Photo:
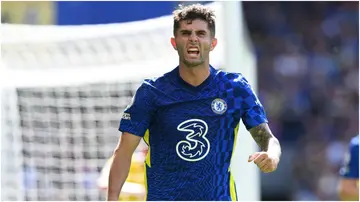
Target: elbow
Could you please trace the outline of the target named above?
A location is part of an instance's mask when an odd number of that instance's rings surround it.
[[[118,148],[117,146],[113,151],[112,155],[114,156],[118,154],[120,150],[119,146]]]
[[[115,148],[112,153],[113,157],[118,156],[120,155],[118,154],[125,155],[122,153],[126,153],[126,148],[124,148],[124,146],[120,144],[118,144]]]
[[[124,162],[122,161],[127,161],[131,162],[132,154],[133,153],[129,152],[124,148],[120,146],[117,146],[114,150],[112,154],[113,161],[119,162],[118,161]]]

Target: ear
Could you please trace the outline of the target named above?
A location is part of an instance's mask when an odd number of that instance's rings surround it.
[[[217,38],[213,38],[211,44],[210,51],[211,51],[216,47],[217,43]]]
[[[171,44],[176,51],[177,49],[175,39],[174,37],[171,37],[171,41],[170,39]]]

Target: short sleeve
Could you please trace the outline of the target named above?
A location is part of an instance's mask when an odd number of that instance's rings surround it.
[[[148,128],[154,111],[153,98],[154,98],[153,93],[148,85],[144,82],[137,90],[133,97],[131,102],[128,106],[124,111],[123,115],[120,121],[119,131],[123,132],[127,132],[138,136],[143,137],[145,133]]]
[[[345,178],[351,178],[358,179],[359,177],[359,144],[354,144],[350,143],[348,150],[345,156],[344,162],[342,167],[340,170],[340,175]]]
[[[241,79],[241,83],[242,85],[240,90],[241,102],[242,100],[241,107],[241,118],[247,130],[249,130],[254,127],[260,125],[258,124],[267,123],[268,121],[266,115],[266,113],[261,103],[253,90],[247,80],[243,77]]]

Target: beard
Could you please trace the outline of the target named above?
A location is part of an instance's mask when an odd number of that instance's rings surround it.
[[[183,58],[182,61],[186,66],[186,67],[191,68],[193,68],[200,65],[204,63],[204,62],[203,58],[200,58],[196,60],[190,59],[192,60],[190,60]]]

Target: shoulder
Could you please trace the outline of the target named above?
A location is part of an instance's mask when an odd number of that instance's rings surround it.
[[[359,135],[358,135],[354,137],[353,137],[350,142],[351,145],[355,146],[359,146]]]
[[[249,83],[247,79],[242,75],[244,74],[238,73],[228,72],[220,70],[217,70],[217,74],[220,82],[226,83],[230,84],[235,87],[235,86],[240,87],[248,87],[249,85]]]
[[[171,87],[167,73],[166,74],[156,77],[152,77],[144,79],[142,81],[136,92],[135,96],[139,98],[140,99],[153,100],[160,99],[158,98],[164,96],[164,93],[170,90],[171,92]]]
[[[160,88],[167,83],[166,81],[166,77],[165,75],[161,75],[163,76],[147,78],[143,79],[138,89],[139,90],[145,91],[149,91],[153,92]]]
[[[359,135],[358,135],[354,137],[350,140],[349,146],[351,150],[353,150],[358,151],[359,147]]]
[[[220,83],[220,86],[221,90],[226,91],[231,90],[234,97],[238,97],[244,99],[248,98],[249,96],[253,96],[256,94],[255,93],[248,81],[241,73],[235,73],[222,71],[218,71],[218,83]]]
[[[146,88],[150,90],[154,90],[163,88],[164,86],[167,87],[171,76],[171,72],[168,72],[164,74],[156,77],[152,77],[144,79],[141,85],[141,87]]]

